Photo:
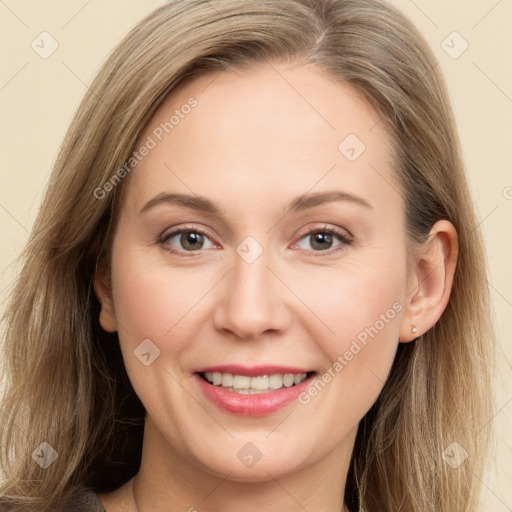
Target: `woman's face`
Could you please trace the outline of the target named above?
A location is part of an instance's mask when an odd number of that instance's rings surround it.
[[[137,145],[139,164],[130,172],[113,243],[111,275],[114,327],[118,329],[127,374],[147,410],[146,435],[166,460],[181,459],[212,473],[238,480],[255,480],[286,474],[351,452],[358,423],[377,398],[387,378],[396,351],[401,327],[407,320],[408,280],[403,200],[392,175],[389,138],[384,123],[352,88],[331,81],[312,67],[275,65],[248,71],[205,76],[176,90],[156,112]]]

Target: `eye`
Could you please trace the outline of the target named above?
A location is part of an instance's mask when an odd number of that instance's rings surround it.
[[[309,230],[296,244],[300,249],[311,250],[318,253],[324,253],[331,254],[338,247],[345,245],[350,245],[352,242],[352,238],[347,233],[335,228],[329,228],[325,225],[324,228]],[[305,240],[305,245],[309,245],[311,247],[305,247],[300,243]],[[320,256],[325,254],[317,254],[314,256]]]
[[[204,249],[208,249],[214,246],[209,237],[204,231],[196,228],[188,228],[184,227],[164,235],[159,242],[168,251],[172,253],[196,252]],[[178,243],[178,250],[174,249]]]
[[[158,241],[169,253],[193,256],[192,253],[215,247],[215,245],[208,234],[202,230],[194,227],[184,227],[175,230],[163,235]],[[304,235],[294,245],[301,249],[314,252],[316,256],[322,256],[331,254],[341,247],[352,243],[352,238],[347,233],[336,228],[329,228],[325,225],[324,228],[311,229]],[[304,242],[309,247],[304,247]]]

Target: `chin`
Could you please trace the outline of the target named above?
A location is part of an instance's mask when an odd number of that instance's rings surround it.
[[[241,435],[235,441],[231,439],[229,445],[218,445],[217,450],[209,449],[207,457],[200,453],[193,455],[196,459],[196,465],[209,473],[219,477],[238,482],[262,482],[284,477],[308,466],[308,450],[303,443],[296,443],[285,445],[285,440],[277,438],[272,440]],[[314,464],[313,459],[309,463]]]

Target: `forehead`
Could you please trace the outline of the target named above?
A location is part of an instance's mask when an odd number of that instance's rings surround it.
[[[153,147],[137,166],[130,179],[129,192],[137,203],[169,188],[201,195],[220,195],[236,188],[242,194],[268,193],[270,188],[280,193],[301,194],[313,187],[328,188],[343,186],[361,194],[372,184],[381,186],[391,173],[391,140],[378,114],[353,87],[333,80],[311,66],[276,64],[267,64],[255,69],[207,74],[180,86],[170,94],[157,110],[140,137],[138,147],[151,139]]]

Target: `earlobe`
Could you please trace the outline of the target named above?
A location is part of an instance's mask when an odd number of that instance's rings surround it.
[[[448,220],[442,220],[435,223],[430,232],[427,241],[417,249],[414,267],[409,284],[410,293],[407,298],[407,310],[402,319],[399,341],[404,342],[412,341],[426,332],[438,321],[447,306],[451,292],[455,273],[458,251],[458,242],[457,233],[453,225]]]
[[[103,259],[98,259],[96,269],[93,280],[93,285],[95,293],[101,305],[101,309],[99,317],[99,322],[103,329],[108,332],[117,332],[117,324],[115,314],[110,281],[108,269],[106,263]]]

